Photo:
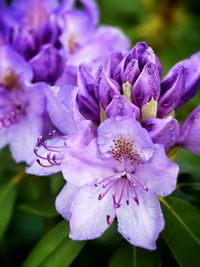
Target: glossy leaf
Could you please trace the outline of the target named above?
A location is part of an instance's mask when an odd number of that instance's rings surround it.
[[[51,267],[66,267],[70,265],[70,264],[76,257],[84,246],[85,242],[77,242],[72,240],[68,238],[69,233],[68,224],[64,221],[56,226],[47,233],[39,242],[28,257],[22,266],[25,267],[42,267],[46,266]]]
[[[0,239],[2,238],[6,230],[11,218],[16,197],[17,190],[14,184],[12,183],[8,183],[8,184],[1,187],[0,192],[0,213],[1,217],[0,222]]]
[[[123,242],[118,248],[112,257],[109,263],[109,267],[131,267],[129,266],[136,267],[160,267],[161,265],[159,252],[157,251],[150,251],[140,248],[132,246],[130,244]]]
[[[55,197],[47,197],[49,198],[44,198],[30,201],[26,203],[21,204],[18,206],[20,209],[36,215],[38,216],[47,217],[53,217],[58,216],[58,214],[55,208]]]
[[[165,199],[161,198],[161,203],[165,218],[166,226],[162,234],[165,240],[177,261],[181,267],[198,267],[200,262],[200,213],[199,209],[193,206],[187,202],[183,200],[173,197],[169,197]]]

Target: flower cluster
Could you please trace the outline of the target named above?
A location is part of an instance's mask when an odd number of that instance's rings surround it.
[[[52,92],[48,94],[49,104],[52,120],[58,129],[66,134],[62,136],[56,136],[39,144],[37,148],[37,160],[28,168],[28,172],[40,175],[46,175],[61,170],[67,182],[56,200],[56,206],[59,213],[66,219],[70,221],[70,237],[77,240],[97,238],[106,230],[116,217],[118,221],[118,231],[132,244],[149,249],[155,249],[155,242],[160,232],[164,227],[164,221],[157,196],[167,196],[175,189],[178,170],[177,164],[171,161],[168,156],[180,146],[198,154],[200,138],[198,133],[199,125],[198,119],[199,113],[199,107],[188,117],[181,127],[175,117],[175,111],[195,94],[200,80],[200,53],[196,53],[190,58],[176,64],[161,81],[162,68],[158,59],[151,48],[145,43],[138,43],[129,53],[113,53],[110,57],[106,68],[100,66],[95,76],[86,65],[80,65],[77,76],[77,87],[67,86],[62,86],[56,94]]]
[[[41,135],[47,138],[49,132],[55,129],[55,127],[49,116],[47,108],[48,102],[46,95],[50,90],[57,91],[56,86],[68,84],[76,85],[77,75],[76,75],[79,64],[88,64],[93,72],[102,64],[105,65],[108,57],[111,53],[119,50],[126,51],[129,47],[129,40],[121,31],[115,28],[106,26],[98,26],[99,17],[96,3],[91,0],[82,0],[82,9],[76,8],[76,1],[64,1],[60,4],[57,0],[46,1],[34,0],[13,1],[9,6],[1,0],[0,5],[1,12],[0,17],[0,147],[9,144],[13,156],[16,162],[25,161],[29,163],[33,160],[33,150],[37,143],[37,139]]]
[[[1,146],[9,143],[15,161],[26,161],[29,166],[26,172],[38,175],[47,175],[57,172],[62,172],[66,184],[56,199],[56,209],[70,224],[70,238],[80,240],[97,238],[117,219],[119,233],[132,244],[151,250],[156,248],[156,241],[164,226],[164,220],[157,196],[168,196],[175,189],[179,167],[172,160],[173,153],[178,147],[182,147],[196,154],[200,154],[200,138],[199,134],[200,124],[200,106],[191,113],[181,126],[175,117],[175,111],[182,106],[196,94],[200,80],[200,52],[176,64],[162,80],[162,65],[151,48],[144,42],[138,43],[128,52],[129,43],[127,39],[119,30],[104,26],[97,26],[98,12],[95,2],[91,0],[82,0],[83,9],[76,9],[74,1],[63,1],[61,6],[55,1],[37,1],[29,0],[32,11],[21,0],[17,6],[4,6],[6,17],[1,17],[2,30],[0,52],[0,75],[1,103],[0,107],[1,117]]]

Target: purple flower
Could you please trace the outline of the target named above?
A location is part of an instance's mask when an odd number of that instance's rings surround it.
[[[61,165],[65,149],[70,149],[71,147],[76,148],[82,149],[87,146],[96,135],[96,128],[92,125],[90,121],[84,120],[76,123],[76,127],[77,129],[75,133],[71,128],[71,133],[68,127],[68,134],[64,135],[56,134],[56,130],[49,134],[49,138],[46,140],[41,137],[38,140],[37,146],[35,147],[34,152],[36,156],[34,160],[30,165],[32,165],[26,169],[27,173],[38,175],[43,175],[41,176],[47,175],[61,171]],[[71,120],[69,113],[66,118],[70,118],[68,119]]]
[[[48,1],[30,0],[27,1],[22,0],[18,1],[13,1],[10,6],[2,5],[2,11],[0,15],[0,43],[10,45],[29,62],[34,71],[34,82],[42,81],[54,84],[58,78],[65,78],[65,70],[70,65],[77,67],[82,63],[86,63],[91,66],[91,70],[95,73],[96,69],[99,65],[105,65],[110,54],[119,50],[126,51],[129,47],[129,40],[119,29],[106,26],[98,26],[99,19],[98,12],[98,8],[96,2],[92,0],[81,0],[82,8],[78,10],[75,6],[76,1],[64,1],[60,3],[55,0]]]
[[[65,179],[70,182],[63,189],[57,199],[56,204],[57,209],[63,217],[70,220],[70,237],[76,240],[91,239],[99,237],[112,223],[115,217],[117,217],[118,223],[118,230],[131,244],[149,249],[155,249],[155,242],[160,232],[164,227],[164,222],[157,195],[165,196],[171,193],[175,189],[178,166],[170,161],[166,156],[162,145],[153,144],[146,130],[138,123],[133,115],[108,119],[101,124],[98,129],[98,135],[87,145],[82,148],[78,147],[65,150],[61,166]]]
[[[67,62],[67,64],[71,65],[78,66],[83,63],[90,65],[92,70],[94,74],[96,69],[99,65],[105,65],[110,54],[120,50],[124,52],[128,50],[130,45],[129,41],[119,29],[113,27],[103,26],[98,26],[99,18],[97,5],[95,1],[89,0],[82,0],[83,10],[71,9],[61,13],[59,19],[59,25],[61,30],[61,34],[59,38],[60,42],[62,45],[62,50]],[[102,50],[104,52],[102,55]]]
[[[100,67],[96,77],[92,77],[88,69],[82,65],[79,70],[77,83],[79,87],[78,98],[78,102],[80,110],[84,117],[93,121],[98,124],[101,120],[101,113],[105,117],[125,116],[129,114],[134,113],[137,119],[141,119],[143,127],[150,130],[150,124],[154,126],[150,133],[153,142],[163,144],[167,152],[175,144],[178,139],[179,133],[179,125],[177,121],[172,118],[174,110],[179,108],[183,103],[183,99],[188,100],[193,96],[197,89],[200,79],[199,53],[194,54],[193,56],[177,64],[171,69],[162,82],[161,79],[162,68],[160,63],[153,51],[146,43],[142,42],[135,45],[131,51],[127,54],[117,53],[112,54],[109,60],[107,68]],[[167,134],[162,135],[167,130]]]
[[[154,118],[145,119],[142,123],[142,126],[148,131],[153,143],[163,144],[164,147],[167,152],[178,140],[180,134],[179,125],[178,121],[170,116],[170,117],[164,119]]]
[[[9,144],[13,157],[17,162],[24,161],[29,162],[33,157],[32,153],[37,141],[37,137],[41,135],[43,127],[43,117],[45,105],[44,97],[45,97],[43,89],[48,86],[42,83],[37,83],[33,85],[29,84],[33,76],[30,66],[12,49],[6,46],[0,46],[0,56],[1,60],[0,65],[0,145],[1,147],[7,144]]]
[[[64,68],[64,60],[60,54],[58,49],[55,48],[51,45],[47,45],[42,47],[41,51],[34,57],[29,61],[29,63],[33,70],[34,76],[34,82],[38,82],[43,81],[48,83],[51,85],[53,85],[63,72]]]
[[[55,18],[53,12],[56,8],[58,6],[58,2],[55,0],[48,1],[30,0],[27,1],[22,0],[18,1],[13,1],[11,5],[9,6],[4,5],[0,17],[1,24],[0,33],[2,37],[4,44],[8,44],[12,46],[17,52],[27,59],[31,58],[34,55],[38,52],[40,47],[42,44],[51,42],[53,44],[55,43],[58,37],[58,28],[55,22]]]
[[[177,145],[178,145],[198,155],[200,155],[200,137],[199,133],[200,129],[200,106],[197,106],[190,114],[186,119],[180,129],[180,136],[178,142],[177,140]]]
[[[161,97],[159,101],[160,107],[162,113],[162,107],[168,109],[168,106],[172,106],[174,108],[178,108],[194,96],[198,88],[200,81],[200,52],[194,54],[189,58],[181,61],[172,67],[164,78],[161,84]]]

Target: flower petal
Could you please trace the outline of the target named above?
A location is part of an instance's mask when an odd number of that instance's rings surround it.
[[[166,79],[161,83],[161,87],[162,93],[163,94],[160,98],[158,102],[158,116],[161,117],[162,117],[168,114],[174,109],[175,109],[180,101],[180,99],[183,93],[185,86],[185,72],[183,67],[181,68],[179,69],[176,76],[172,77],[171,76]]]
[[[17,53],[10,47],[8,46],[0,46],[0,59],[1,57],[0,66],[0,84],[1,82],[1,81],[5,76],[9,74],[13,74],[17,76],[18,79],[19,77],[19,83],[29,82],[32,80],[32,76],[33,76],[32,70],[28,63]]]
[[[161,144],[165,146],[166,151],[176,143],[179,136],[179,124],[177,120],[171,117],[169,117],[165,119],[164,118],[162,119],[155,118],[145,119],[142,123],[143,127],[146,128],[150,135],[153,142],[154,143]]]
[[[72,204],[71,211],[72,215],[70,221],[70,237],[75,240],[79,240],[92,239],[96,238],[102,235],[105,230],[109,227],[107,220],[107,216],[113,218],[115,213],[112,201],[112,196],[111,192],[110,192],[100,200],[98,200],[98,196],[102,193],[102,188],[92,185],[90,186],[86,186],[81,188],[75,198]]]
[[[111,102],[114,95],[120,95],[120,88],[119,84],[109,78],[104,71],[102,67],[100,67],[98,71],[96,84],[95,88],[96,92],[96,94],[103,108],[106,108],[110,103]]]
[[[37,116],[29,118],[25,117],[18,122],[18,123],[13,125],[9,128],[7,130],[7,134],[6,132],[8,143],[9,143],[13,158],[14,158],[17,163],[24,161],[28,163],[32,161],[34,157],[34,153],[33,153],[35,146],[36,146],[38,137],[41,135],[42,129],[42,119],[38,116]]]
[[[41,176],[45,176],[53,174],[61,171],[61,169],[60,165],[56,165],[56,163],[54,167],[48,160],[48,157],[47,157],[50,152],[50,151],[45,148],[44,146],[41,146],[37,148],[37,151],[33,150],[36,152],[31,151],[34,157],[29,163],[30,167],[26,168],[26,171],[27,173]],[[53,147],[55,151],[50,153],[56,156],[55,157],[56,161],[60,162],[59,157],[61,160],[62,156],[58,148],[58,152],[54,152],[57,150],[57,147],[64,147],[64,140],[62,139],[57,138],[53,138],[46,141],[47,146]],[[36,149],[36,147],[33,148]],[[37,152],[37,156],[36,154]],[[39,163],[38,161],[39,159]]]
[[[61,166],[64,178],[68,181],[80,187],[100,179],[103,179],[112,175],[115,174],[113,166],[113,160],[106,158],[104,159],[100,157],[96,140],[93,140],[90,144],[85,147],[78,149],[72,150],[74,149],[66,149],[63,160]]]
[[[55,82],[61,75],[63,71],[64,67],[64,62],[62,58],[57,49],[50,45],[45,45],[38,54],[29,61],[29,63],[32,68],[34,72],[34,81],[36,82],[43,81],[53,85]]]
[[[116,68],[123,58],[123,54],[120,52],[115,52],[114,54],[113,52],[109,58],[108,63],[108,73],[109,77],[111,77],[113,79],[114,72]]]
[[[101,153],[111,152],[111,151],[113,144],[113,140],[116,138],[121,137],[125,139],[129,140],[133,142],[134,148],[139,155],[141,159],[145,161],[149,159],[152,155],[154,150],[154,146],[147,131],[143,128],[141,126],[136,120],[134,115],[130,115],[125,117],[110,118],[106,120],[99,126],[98,131],[98,141],[99,149]]]
[[[145,42],[138,42],[132,49],[130,52],[131,58],[137,59],[139,63],[140,69],[143,69],[144,67],[147,63],[151,63],[155,64],[156,67],[158,71],[159,75],[159,77],[161,77],[162,71],[162,67],[160,62],[158,58],[155,54],[152,48],[148,46],[149,45]]]
[[[140,192],[139,196],[139,205],[134,200],[130,201],[128,207],[125,202],[118,210],[117,208],[116,214],[118,221],[118,232],[121,233],[124,238],[133,245],[137,246],[151,250],[156,250],[156,245],[155,243],[158,237],[160,232],[164,229],[164,221],[162,213],[159,202],[154,194],[147,192],[143,192],[145,193]]]
[[[183,124],[180,129],[180,137],[177,143],[182,147],[198,155],[200,155],[200,134],[199,136],[200,128],[200,105],[196,107],[189,116],[188,116]]]
[[[139,108],[126,99],[124,96],[120,95],[114,95],[112,100],[110,104],[107,107],[105,111],[107,116],[109,117],[126,116],[131,114],[134,113],[136,118],[138,119],[140,114],[140,112]]]
[[[177,178],[179,169],[177,164],[169,160],[165,153],[165,151],[162,145],[155,145],[155,151],[152,157],[149,161],[142,165],[139,165],[134,174],[136,178],[142,185],[146,187],[157,195],[166,196],[173,192],[174,191],[176,187]]]
[[[140,75],[134,84],[132,88],[132,97],[133,103],[140,107],[150,101],[153,96],[154,100],[158,100],[160,93],[160,79],[158,71],[155,64],[148,62],[144,67]]]
[[[129,48],[129,41],[119,29],[112,27],[100,26],[96,32],[92,34],[92,37],[88,38],[88,43],[83,46],[75,53],[71,55],[68,61],[68,64],[72,64],[73,65],[78,66],[81,64],[86,64],[90,66],[92,66],[93,74],[95,74],[98,67],[101,66],[105,66],[108,60],[108,58],[111,54],[112,53],[120,50],[120,51],[124,52],[125,51]],[[85,31],[83,35],[85,36]],[[103,55],[102,51],[104,51]]]
[[[77,195],[79,188],[76,186],[70,183],[66,183],[60,192],[56,199],[55,205],[57,210],[61,215],[61,216],[67,220],[69,220],[71,216],[71,210],[70,212],[71,206],[71,205],[75,196]]]
[[[64,86],[61,88],[67,92],[68,92],[68,99],[71,99],[71,107],[69,107],[63,104],[56,96],[54,92],[54,87],[50,88],[50,87],[45,90],[45,91],[47,98],[47,110],[49,114],[50,118],[55,126],[62,132],[65,134],[69,134],[74,133],[77,129],[77,127],[73,112],[73,111],[69,109],[73,109],[73,105],[75,105],[74,98],[74,94],[76,90],[77,89],[73,86],[67,85],[69,86]]]
[[[178,104],[178,107],[182,106],[184,103],[194,96],[198,88],[198,86],[200,82],[200,67],[199,63],[200,59],[200,52],[198,52],[194,54],[189,58],[179,62],[171,68],[165,77],[162,83],[165,83],[165,81],[169,80],[173,81],[177,76],[180,69],[183,68],[184,70],[184,74],[185,86],[184,90],[182,90],[181,98]]]

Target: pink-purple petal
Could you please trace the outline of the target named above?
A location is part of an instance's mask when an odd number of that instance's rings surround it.
[[[112,202],[112,192],[106,195],[103,199],[99,200],[98,197],[102,192],[102,188],[92,185],[90,186],[86,186],[81,188],[75,198],[72,204],[71,211],[72,215],[70,219],[70,237],[75,240],[82,240],[93,239],[101,236],[104,232],[109,226],[107,220],[107,216],[110,216],[112,219],[115,215],[115,211]]]
[[[76,186],[68,182],[67,182],[62,189],[58,195],[56,199],[55,205],[58,212],[64,219],[69,220],[71,217],[71,206],[74,199],[78,192],[79,188]]]
[[[153,142],[153,143],[162,144],[167,152],[171,146],[172,147],[177,142],[179,135],[180,130],[179,129],[179,124],[177,120],[171,117],[167,117],[169,118],[161,119],[155,118],[145,119],[142,123],[143,127],[146,128]]]
[[[110,118],[105,121],[99,126],[98,131],[98,143],[100,152],[103,153],[111,152],[111,148],[113,144],[113,140],[116,138],[122,137],[133,142],[134,148],[141,158],[141,159],[145,161],[149,159],[152,155],[154,150],[154,146],[147,131],[143,128],[141,126],[137,120],[136,120],[134,115],[130,115],[125,117]]]
[[[180,136],[178,141],[177,144],[182,147],[198,155],[200,155],[200,131],[200,105],[194,109],[186,119],[180,129]]]
[[[105,111],[107,116],[110,117],[125,116],[133,114],[135,115],[136,119],[138,119],[140,115],[140,111],[139,108],[126,99],[123,95],[115,95],[112,100],[110,104],[107,107]]]
[[[113,160],[108,158],[104,159],[100,157],[97,144],[95,139],[88,145],[80,149],[66,149],[62,162],[61,167],[64,178],[68,181],[80,187],[92,182],[108,177],[115,174],[113,166],[114,166]]]
[[[155,151],[151,159],[143,165],[138,166],[134,175],[142,184],[157,195],[166,196],[173,192],[175,190],[179,168],[177,164],[169,160],[162,145],[155,145]]]
[[[116,214],[118,222],[118,232],[129,242],[133,245],[141,247],[147,249],[152,250],[156,250],[156,241],[160,233],[164,227],[164,221],[162,213],[159,202],[156,196],[152,193],[148,192],[143,192],[145,193],[140,192],[138,196],[139,200],[139,205],[134,200],[130,201],[128,206],[124,202],[123,206],[116,210]]]

